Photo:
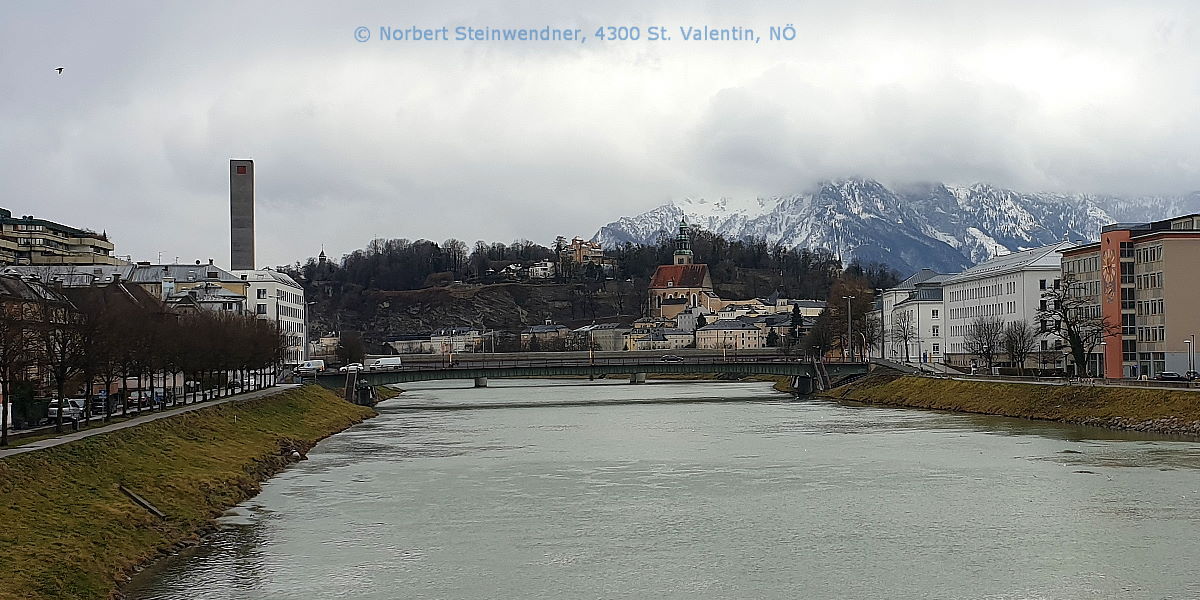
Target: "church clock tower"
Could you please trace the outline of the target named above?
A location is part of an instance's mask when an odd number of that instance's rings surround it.
[[[674,265],[689,265],[693,264],[693,254],[690,247],[690,238],[687,225],[686,220],[681,220],[679,227],[679,232],[676,238],[676,249],[674,253]]]

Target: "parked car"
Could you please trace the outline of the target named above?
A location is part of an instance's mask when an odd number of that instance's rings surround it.
[[[368,370],[373,371],[382,371],[398,369],[403,365],[400,357],[383,357],[369,365]]]
[[[667,354],[669,355],[663,355],[660,359],[661,362],[668,362],[679,363],[684,361],[684,359],[677,355],[673,355]]]
[[[1200,372],[1193,370],[1188,370],[1184,375],[1185,378],[1190,381],[1200,378]]]
[[[350,363],[339,368],[339,372],[355,372],[364,370],[364,366],[360,363]]]
[[[1155,378],[1156,380],[1169,381],[1187,381],[1183,376],[1176,372],[1168,371],[1161,371]]]
[[[308,360],[301,363],[296,367],[295,372],[301,376],[311,376],[326,370],[325,360],[316,359],[318,360]]]
[[[64,421],[77,421],[83,419],[85,399],[66,399],[61,401],[63,403],[62,416]],[[57,421],[60,402],[59,400],[50,400],[47,411],[47,418],[48,422],[53,423]]]

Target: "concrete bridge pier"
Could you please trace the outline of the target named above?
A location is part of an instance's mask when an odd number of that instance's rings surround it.
[[[792,388],[795,393],[802,395],[811,395],[814,390],[813,379],[809,377],[799,376],[792,377]]]
[[[484,388],[488,387],[488,377],[475,377],[474,380],[474,388]]]
[[[630,384],[642,384],[646,383],[646,378],[647,374],[643,372],[633,373],[630,376]]]

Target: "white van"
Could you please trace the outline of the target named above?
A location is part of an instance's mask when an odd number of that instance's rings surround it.
[[[371,371],[382,371],[399,369],[402,365],[401,357],[383,357],[372,363],[368,368]]]
[[[295,372],[299,375],[303,376],[308,375],[313,375],[325,371],[326,368],[324,360],[318,360],[306,360],[296,367]]]

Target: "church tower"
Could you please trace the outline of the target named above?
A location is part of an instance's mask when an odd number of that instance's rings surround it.
[[[693,264],[693,255],[690,246],[690,238],[686,221],[682,219],[679,228],[679,232],[676,238],[676,249],[674,253],[674,265],[689,265]]]

